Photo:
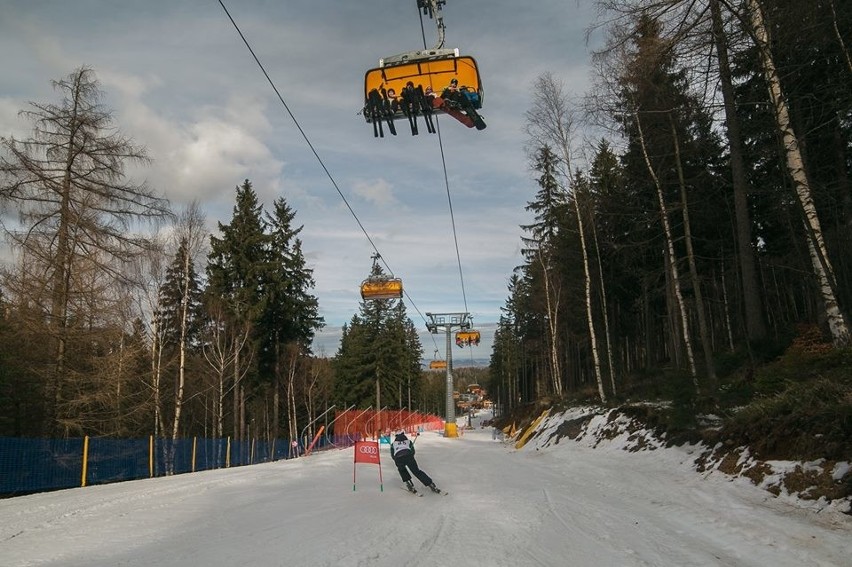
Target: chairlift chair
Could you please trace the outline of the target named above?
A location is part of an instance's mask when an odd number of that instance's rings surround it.
[[[402,297],[403,293],[402,280],[398,278],[380,277],[373,277],[365,279],[360,286],[361,295],[363,300],[379,300],[398,299]]]
[[[367,122],[374,124],[374,134],[384,136],[381,126],[382,121],[388,121],[391,132],[396,135],[393,121],[409,117],[403,111],[401,106],[393,107],[386,95],[392,89],[400,96],[409,81],[425,93],[430,87],[435,96],[430,102],[432,113],[449,114],[469,127],[485,128],[485,123],[476,111],[482,108],[484,92],[477,62],[473,57],[460,55],[459,49],[444,48],[445,27],[441,13],[441,5],[445,4],[445,0],[418,0],[418,8],[436,20],[438,32],[438,42],[433,48],[406,52],[380,59],[378,67],[370,69],[365,73],[364,88],[365,105],[362,112]],[[451,101],[445,101],[440,98],[444,90],[454,78],[458,81],[459,90],[464,94],[464,108]],[[416,128],[413,124],[412,133],[416,134]]]
[[[471,346],[478,346],[480,342],[480,332],[477,330],[465,330],[461,331],[458,331],[455,336],[456,345],[460,347]]]

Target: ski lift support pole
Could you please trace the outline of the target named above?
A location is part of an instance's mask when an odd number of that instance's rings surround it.
[[[454,327],[460,330],[468,330],[471,326],[469,313],[445,313],[435,314],[426,312],[426,316],[431,320],[427,324],[427,329],[434,334],[445,332],[446,336],[446,398],[445,437],[458,437],[457,425],[455,421],[455,404],[453,396],[452,354],[452,346],[451,337]]]

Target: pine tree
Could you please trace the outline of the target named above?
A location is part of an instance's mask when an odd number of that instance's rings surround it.
[[[174,410],[171,435],[173,440],[177,439],[180,431],[187,378],[187,360],[191,352],[199,352],[202,326],[201,286],[195,268],[194,256],[203,239],[202,230],[203,220],[196,208],[191,207],[190,213],[184,214],[178,230],[181,235],[175,259],[167,270],[164,284],[161,290],[161,304],[160,323],[164,325],[163,333],[164,349],[170,349],[176,356],[178,366],[175,379],[174,400]],[[172,457],[167,462],[172,463]]]
[[[260,342],[260,376],[272,376],[273,419],[271,437],[277,437],[279,418],[279,396],[283,374],[283,357],[288,345],[295,345],[300,357],[308,356],[314,333],[324,324],[318,313],[318,300],[309,292],[315,285],[311,269],[307,267],[298,236],[303,226],[293,227],[296,212],[280,197],[274,204],[272,213],[266,216],[266,231],[268,235],[268,252],[263,279],[262,309],[258,322],[258,334]],[[287,415],[290,420],[295,420],[296,415]]]
[[[165,280],[160,292],[160,323],[163,327],[163,340],[166,346],[174,349],[178,347],[181,331],[182,309],[185,300],[189,315],[186,336],[186,343],[192,347],[199,347],[202,324],[202,293],[201,284],[193,262],[188,257],[187,243],[186,239],[181,239],[173,260],[166,271]],[[184,294],[185,288],[189,293]]]
[[[356,314],[352,318],[349,323],[343,325],[339,349],[333,360],[333,367],[335,375],[334,392],[334,398],[337,405],[343,407],[348,407],[354,404],[358,407],[365,408],[371,405],[375,395],[375,379],[369,352],[373,342],[368,340],[367,329],[360,316]]]
[[[545,145],[534,154],[536,159],[534,167],[540,174],[538,184],[540,188],[533,201],[529,201],[525,209],[534,213],[534,224],[520,226],[531,236],[521,238],[526,247],[522,251],[527,261],[529,272],[533,277],[538,291],[543,298],[547,338],[548,336],[549,383],[540,387],[542,396],[547,390],[558,396],[562,396],[562,375],[560,355],[560,315],[563,290],[558,270],[556,254],[558,239],[567,209],[567,204],[564,193],[557,180],[558,170],[558,159],[549,146]]]
[[[402,401],[402,407],[407,405],[407,392],[410,382],[416,381],[423,352],[415,328],[408,318],[401,299],[382,299],[361,302],[359,311],[344,328],[340,346],[334,361],[336,402],[344,407],[354,404],[361,407],[377,404],[376,410],[384,406],[395,407]],[[383,276],[384,272],[378,263],[374,263],[370,276]]]
[[[227,324],[234,331],[229,333],[233,338],[233,422],[234,438],[240,440],[245,438],[245,386],[242,380],[251,370],[256,361],[256,342],[245,343],[238,338],[244,336],[256,337],[257,322],[262,310],[264,276],[268,259],[268,236],[264,230],[262,208],[248,179],[236,189],[236,200],[231,221],[228,225],[218,223],[222,238],[212,236],[207,268],[208,283],[207,292],[212,301],[221,302],[226,311]]]
[[[725,212],[710,214],[706,210],[714,210],[713,199],[706,197],[701,207],[691,206],[689,195],[714,195],[717,186],[712,173],[718,169],[720,152],[719,145],[711,131],[709,120],[689,92],[686,71],[678,68],[669,39],[663,37],[660,23],[646,16],[640,16],[636,24],[635,51],[628,56],[621,79],[624,129],[629,141],[629,149],[626,158],[628,175],[635,183],[644,178],[649,180],[649,194],[655,193],[663,237],[661,248],[665,256],[664,273],[671,299],[667,300],[672,329],[676,329],[681,340],[671,341],[676,356],[684,346],[686,361],[697,387],[697,382],[689,308],[696,317],[708,378],[714,380],[713,351],[702,292],[702,278],[696,262],[694,226],[712,227]],[[686,258],[689,278],[681,278],[681,258]],[[693,223],[693,213],[704,215],[705,223]],[[704,234],[708,240],[719,237],[712,230]],[[680,219],[673,213],[680,210]]]

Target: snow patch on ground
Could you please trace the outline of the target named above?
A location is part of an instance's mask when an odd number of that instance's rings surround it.
[[[821,460],[806,462],[784,461],[762,461],[754,457],[747,447],[726,447],[721,443],[712,448],[701,444],[688,444],[669,446],[664,435],[660,435],[637,420],[617,410],[591,406],[581,406],[550,414],[541,421],[524,446],[525,450],[546,451],[555,447],[566,439],[590,448],[606,451],[621,451],[636,452],[661,450],[679,468],[686,467],[706,475],[725,475],[732,479],[745,479],[780,498],[801,508],[819,512],[830,510],[852,514],[852,497],[829,499],[823,494],[849,481],[848,477],[852,472],[852,463]],[[707,416],[706,421],[712,423],[714,416]]]

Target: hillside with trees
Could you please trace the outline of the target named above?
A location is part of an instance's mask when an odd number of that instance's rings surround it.
[[[852,215],[849,173],[852,162],[852,36],[852,8],[829,0],[809,3],[773,0],[699,2],[606,0],[599,30],[606,34],[606,45],[595,53],[595,88],[589,93],[573,93],[549,72],[539,76],[527,116],[527,148],[540,190],[527,204],[536,221],[523,229],[525,261],[512,276],[491,359],[492,380],[499,404],[509,416],[542,401],[580,400],[603,404],[632,404],[646,421],[687,438],[749,446],[763,458],[852,461],[852,373],[848,311],[852,301],[850,258]],[[595,141],[582,138],[591,126],[607,134]],[[712,428],[702,419],[714,415]]]

